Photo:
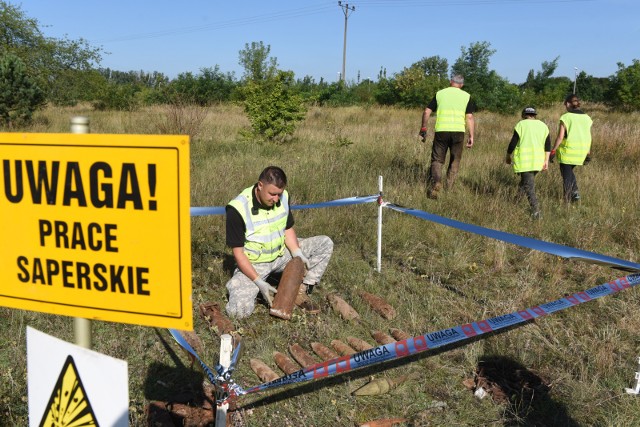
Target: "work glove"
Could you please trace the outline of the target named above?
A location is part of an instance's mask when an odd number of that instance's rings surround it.
[[[592,159],[591,158],[590,154],[587,154],[584,160],[583,165],[586,165],[591,162]]]
[[[510,165],[512,163],[511,154],[508,154],[507,152],[505,159],[505,163],[508,165]]]
[[[425,143],[426,137],[427,132],[426,127],[422,127],[420,131],[419,132],[419,136],[421,137],[421,141]]]
[[[298,248],[292,253],[292,257],[300,257],[307,269],[310,269],[310,263],[308,259],[304,254],[300,248]]]
[[[259,277],[252,282],[258,287],[260,292],[263,297],[267,302],[270,308],[273,303],[273,295],[278,292],[275,288]]]
[[[549,162],[552,163],[554,163],[555,156],[556,154],[556,150],[551,150],[549,158]]]

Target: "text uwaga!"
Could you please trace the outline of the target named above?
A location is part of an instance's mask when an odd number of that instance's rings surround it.
[[[12,160],[2,159],[3,195],[9,203],[104,209],[124,209],[145,210],[141,187],[148,189],[149,199],[146,207],[150,211],[157,211],[157,202],[154,198],[156,183],[156,164],[147,164],[147,186],[140,183],[135,163],[123,163],[118,166],[119,174],[114,174],[114,168],[107,162],[93,162],[84,175],[81,163],[73,161],[66,162],[54,161]],[[69,288],[148,296],[149,268],[127,265],[117,265],[35,257],[20,255],[16,260],[18,280],[23,283],[53,286],[58,285]],[[77,251],[118,252],[118,226],[114,223],[96,223],[68,222],[61,219],[39,219],[36,224],[40,247],[52,247]]]

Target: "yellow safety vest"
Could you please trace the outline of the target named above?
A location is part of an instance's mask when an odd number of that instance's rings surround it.
[[[566,132],[565,137],[557,150],[556,156],[559,163],[573,165],[582,165],[586,156],[590,150],[592,138],[591,133],[592,119],[586,114],[580,114],[568,112],[561,116],[560,121],[564,124]]]
[[[545,142],[549,134],[549,129],[545,123],[536,119],[524,119],[517,123],[515,130],[519,137],[519,141],[513,153],[513,169],[515,173],[534,171],[541,171],[544,163],[545,155],[545,149],[544,151]]]
[[[279,204],[270,209],[258,209],[256,213],[252,213],[253,201],[253,192],[254,186],[243,190],[237,197],[228,203],[239,212],[244,221],[246,229],[245,236],[244,252],[252,263],[261,263],[270,262],[283,255],[285,248],[285,230],[289,213],[288,194],[286,190],[282,193]]]
[[[445,131],[458,132],[465,132],[466,118],[466,109],[470,98],[470,94],[457,87],[449,87],[436,92],[437,112],[435,130],[437,132]]]

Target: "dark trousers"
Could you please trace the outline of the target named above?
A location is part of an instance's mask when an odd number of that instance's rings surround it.
[[[432,186],[441,183],[442,179],[442,169],[446,159],[447,152],[448,150],[450,155],[447,173],[447,187],[451,187],[453,184],[457,175],[463,150],[463,145],[465,132],[436,132],[434,138],[431,157],[430,178]]]
[[[530,205],[532,213],[535,213],[539,211],[539,207],[537,199],[535,192],[535,185],[534,181],[537,171],[520,172],[519,174],[521,179],[519,185],[518,191],[520,195],[526,195]]]
[[[578,187],[575,175],[573,170],[576,165],[564,164],[560,163],[559,165],[563,181],[563,190],[564,200],[567,202],[578,199]]]

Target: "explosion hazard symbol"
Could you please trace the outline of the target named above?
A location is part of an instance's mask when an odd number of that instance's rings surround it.
[[[79,427],[98,426],[98,423],[79,375],[73,359],[70,354],[66,360],[57,381],[40,424],[40,427]]]

